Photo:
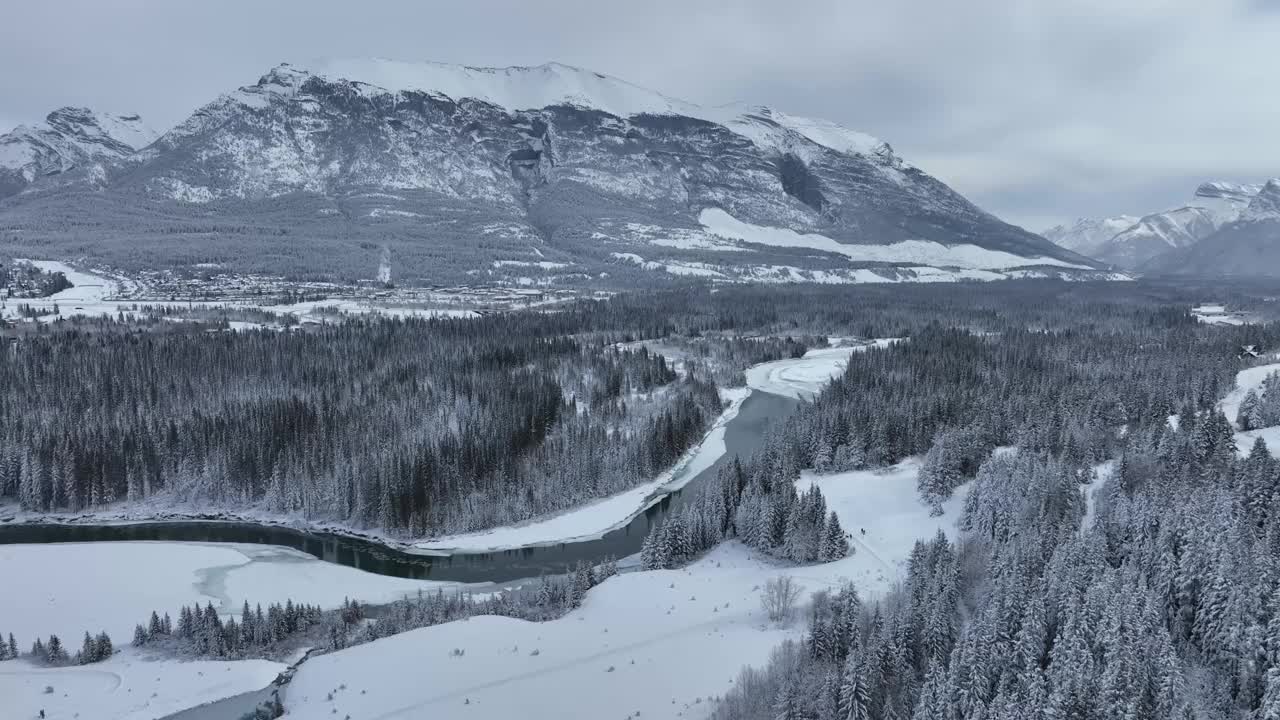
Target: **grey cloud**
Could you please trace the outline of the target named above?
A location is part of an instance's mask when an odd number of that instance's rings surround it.
[[[441,2],[305,0],[194,2],[51,0],[10,9],[0,35],[0,125],[37,120],[56,105],[80,104],[117,112],[139,112],[162,128],[219,93],[250,82],[279,61],[306,63],[325,56],[380,56],[481,65],[535,64],[552,59],[597,70],[700,103],[757,102],[834,120],[889,140],[900,153],[999,215],[1031,222],[1072,216],[1155,210],[1184,199],[1202,177],[1250,180],[1280,173],[1280,144],[1274,141],[1274,118],[1280,117],[1280,95],[1264,90],[1274,85],[1273,41],[1280,33],[1279,0],[972,0],[963,4],[940,0],[792,0],[614,3],[569,0]]]

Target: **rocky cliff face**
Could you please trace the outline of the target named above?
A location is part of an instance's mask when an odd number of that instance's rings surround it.
[[[101,249],[117,261],[143,250],[171,263],[214,262],[255,270],[334,276],[349,262],[367,276],[371,247],[390,246],[400,276],[429,282],[489,278],[561,282],[650,273],[764,280],[918,279],[942,269],[983,277],[1021,267],[1090,268],[1091,262],[983,212],[942,183],[899,158],[886,143],[839,126],[757,107],[701,108],[605,76],[561,65],[497,69],[362,61],[313,72],[282,64],[251,85],[219,97],[143,150],[114,165],[98,185],[107,191],[85,203],[83,187],[34,188],[0,206],[0,224],[55,243],[84,243],[66,230],[88,217],[106,239]],[[131,243],[118,247],[123,222],[129,226]]]

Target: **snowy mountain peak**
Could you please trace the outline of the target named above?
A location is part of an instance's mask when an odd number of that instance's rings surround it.
[[[1251,198],[1259,193],[1262,189],[1261,185],[1244,184],[1216,181],[1200,184],[1195,194],[1197,198],[1221,198],[1236,201],[1249,202]]]
[[[473,99],[489,103],[511,112],[566,105],[598,110],[623,118],[641,114],[685,116],[720,124],[751,139],[763,147],[785,153],[795,151],[793,133],[815,144],[840,152],[865,156],[884,166],[902,170],[908,167],[883,140],[828,121],[795,116],[765,106],[737,104],[709,108],[669,96],[616,77],[553,61],[535,66],[475,67],[432,62],[410,62],[380,58],[324,59],[308,70],[284,62],[264,75],[256,85],[240,89],[234,96],[243,104],[258,108],[272,95],[293,96],[309,78],[357,84],[366,92],[380,93],[419,92],[442,95],[453,100]]]
[[[1079,218],[1070,225],[1059,225],[1045,230],[1042,235],[1059,246],[1089,256],[1095,256],[1117,234],[1133,226],[1140,220],[1136,216],[1121,215],[1114,217],[1098,219],[1090,218]]]
[[[1272,179],[1265,184],[1254,197],[1246,209],[1242,212],[1240,217],[1241,221],[1254,222],[1268,220],[1280,220],[1280,179]]]
[[[137,115],[116,116],[79,107],[62,107],[48,114],[43,124],[20,126],[8,134],[0,135],[0,198],[20,192],[39,177],[58,174],[99,163],[118,160],[153,142],[157,136]]]
[[[1174,208],[1136,218],[1125,216],[1103,220],[1080,220],[1070,228],[1059,226],[1044,232],[1045,237],[1062,246],[1125,268],[1137,268],[1158,255],[1174,250],[1188,248],[1242,217],[1250,203],[1264,188],[1260,185],[1213,181],[1200,184],[1190,201]]]

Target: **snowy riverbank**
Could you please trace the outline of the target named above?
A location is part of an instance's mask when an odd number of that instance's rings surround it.
[[[737,415],[750,392],[749,388],[734,388],[720,391],[727,405],[700,443],[686,453],[673,467],[656,478],[624,492],[596,500],[568,511],[514,525],[471,533],[443,537],[413,544],[416,548],[444,553],[466,552],[471,553],[497,551],[591,540],[626,525],[634,518],[661,500],[663,496],[681,488],[725,454],[725,428]]]
[[[686,569],[629,573],[612,578],[589,592],[583,607],[556,621],[538,623],[484,616],[422,629],[316,658],[301,669],[284,696],[288,718],[343,717],[365,718],[467,717],[476,720],[505,720],[512,717],[588,717],[695,718],[708,716],[715,704],[711,700],[729,688],[742,665],[762,665],[782,639],[801,636],[802,622],[780,628],[768,622],[760,608],[760,589],[771,576],[790,575],[803,587],[805,600],[810,592],[853,581],[866,599],[884,593],[900,578],[915,541],[932,537],[939,529],[952,535],[968,486],[962,486],[935,519],[917,498],[914,479],[920,463],[915,458],[885,470],[801,477],[800,488],[817,482],[842,524],[854,534],[853,555],[833,563],[786,568],[736,542],[724,543]],[[460,656],[450,655],[454,647],[466,651]]]

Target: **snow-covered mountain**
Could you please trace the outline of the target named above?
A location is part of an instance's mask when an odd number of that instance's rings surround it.
[[[1227,223],[1211,235],[1190,247],[1155,258],[1145,269],[1155,272],[1280,277],[1280,179],[1275,179],[1259,188],[1234,221]]]
[[[1066,248],[1123,268],[1136,269],[1164,253],[1190,247],[1238,218],[1261,189],[1261,185],[1246,185],[1223,182],[1208,182],[1199,186],[1190,202],[1172,209],[1135,218],[1126,215],[1102,220],[1081,219],[1070,227],[1058,226],[1045,232],[1045,237]]]
[[[86,108],[64,107],[49,114],[43,123],[33,126],[19,126],[9,133],[0,135],[0,199],[19,192],[38,179],[98,164],[119,161],[155,140],[158,135],[144,124],[138,115],[119,116],[94,112]]]
[[[376,60],[326,62],[313,71],[282,64],[255,83],[219,97],[109,172],[90,202],[81,186],[36,187],[0,205],[0,224],[41,243],[85,245],[67,230],[91,221],[109,241],[87,249],[109,262],[219,263],[228,268],[348,279],[369,276],[385,245],[391,250],[399,279],[428,282],[492,280],[580,282],[658,275],[693,275],[732,280],[825,282],[977,278],[1090,271],[1094,263],[980,210],[947,186],[897,157],[887,143],[832,123],[753,106],[703,108],[608,76],[559,64],[495,69]]]
[[[1088,218],[1080,218],[1070,225],[1057,225],[1043,232],[1044,237],[1064,248],[1088,256],[1094,256],[1117,234],[1133,226],[1140,220],[1137,216],[1121,215],[1115,217],[1098,219]]]

